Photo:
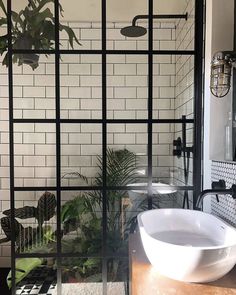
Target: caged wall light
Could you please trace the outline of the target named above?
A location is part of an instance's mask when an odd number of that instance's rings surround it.
[[[236,52],[232,51],[221,51],[223,52],[218,52],[214,54],[211,64],[211,78],[210,87],[211,93],[215,96],[219,98],[222,98],[226,96],[229,92],[231,85],[232,68],[234,65],[236,61]]]

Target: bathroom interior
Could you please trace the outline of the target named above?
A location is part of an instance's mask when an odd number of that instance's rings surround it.
[[[236,42],[234,37],[235,25],[235,1],[205,0],[70,0],[0,0],[0,222],[0,288],[7,294],[52,294],[141,295],[144,289],[148,294],[172,294],[173,288],[180,294],[234,294],[236,287],[234,281],[236,258],[236,102],[235,81]],[[138,261],[143,254],[145,262]],[[140,265],[146,264],[145,272]]]

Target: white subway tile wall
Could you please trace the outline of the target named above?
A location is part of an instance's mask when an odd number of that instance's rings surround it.
[[[179,119],[184,115],[190,119],[194,118],[194,105],[193,107],[194,99],[194,56],[183,55],[175,56],[176,60],[176,71],[175,75],[176,81],[175,86],[174,113],[175,119]],[[186,3],[186,8],[184,13],[188,13],[188,20],[180,20],[176,27],[176,49],[181,50],[194,50],[194,28],[195,0],[187,0]],[[192,157],[192,153],[189,163],[189,174],[187,184],[185,180],[184,169],[184,164],[183,157],[179,158],[175,157],[174,162],[174,169],[173,174],[175,183],[182,185],[192,185],[193,181],[192,176],[193,167]],[[187,124],[186,128],[187,146],[193,145],[193,124]],[[182,124],[175,124],[175,130],[174,135],[175,139],[182,136]],[[192,204],[192,196],[191,192],[189,193],[190,205]],[[184,193],[180,193],[180,200],[182,199],[181,196]]]
[[[102,115],[101,66],[101,56],[95,55],[62,55],[61,60],[61,118],[100,119]],[[107,73],[108,119],[147,119],[148,78],[147,73],[148,69],[146,56],[128,55],[109,55],[107,59]],[[14,125],[15,137],[15,186],[55,186],[55,124],[23,124],[19,123]],[[40,65],[33,73],[28,66],[19,67],[14,64],[14,118],[55,118],[55,72],[53,56],[45,57],[40,55]],[[192,115],[191,110],[185,114],[187,104],[193,97],[181,96],[185,91],[184,87],[187,78],[191,89],[191,79],[186,77],[192,70],[189,58],[169,56],[154,56],[154,107],[153,112],[155,118],[177,118],[181,114]],[[88,177],[90,183],[97,170],[97,155],[101,154],[102,142],[100,124],[62,124],[61,129],[62,175],[74,171],[80,172]],[[7,72],[5,67],[1,66],[0,75],[0,147],[1,151],[0,166],[0,191],[1,195],[0,206],[0,212],[9,208],[9,188],[8,87]],[[172,142],[178,133],[172,124],[154,125],[153,142],[153,172],[156,179],[169,179],[174,166],[182,167],[172,156]],[[130,124],[109,124],[108,129],[108,143],[110,147],[116,149],[127,148],[138,154],[140,161],[140,167],[146,169],[147,165],[147,126]],[[155,22],[154,34],[155,38],[155,49],[179,49],[178,42],[186,35],[180,30],[187,30],[181,21],[176,27],[176,23],[163,23]],[[126,25],[125,23],[108,23],[108,49],[147,49],[147,35],[134,41],[124,37],[120,34],[120,28]],[[71,23],[70,25],[76,32],[82,45],[77,47],[83,49],[96,49],[101,47],[101,36],[100,23]],[[36,204],[39,194],[26,192],[17,200],[16,207],[28,204]],[[8,246],[0,247],[0,266],[8,266],[10,262]],[[62,180],[63,185],[70,185],[79,184],[78,179],[69,179],[65,176]],[[69,48],[68,41],[62,40],[62,48]],[[0,238],[4,236],[1,229]],[[186,26],[191,27],[189,20]],[[180,79],[182,74],[186,79]]]

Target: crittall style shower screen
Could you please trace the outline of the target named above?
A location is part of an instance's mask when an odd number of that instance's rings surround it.
[[[12,12],[14,4],[12,0],[7,0],[8,60],[10,159],[10,184],[11,226],[11,276],[12,294],[16,294],[17,282],[17,260],[25,258],[47,260],[46,270],[51,267],[55,273],[57,294],[66,294],[66,285],[73,284],[74,288],[80,288],[84,284],[93,288],[94,284],[99,284],[101,294],[115,294],[120,282],[125,282],[124,294],[129,292],[128,236],[135,228],[137,214],[142,211],[160,207],[160,197],[170,200],[181,200],[178,206],[195,208],[197,197],[202,188],[201,154],[203,47],[203,22],[204,0],[186,1],[192,4],[180,15],[169,14],[157,19],[159,1],[151,0],[144,1],[147,8],[146,14],[142,11],[135,21],[144,23],[148,32],[139,43],[131,43],[140,37],[124,37],[119,30],[130,24],[112,23],[108,15],[109,0],[100,0],[101,23],[97,24],[70,25],[77,30],[86,30],[84,42],[82,32],[78,38],[81,44],[74,48],[64,47],[60,24],[61,13],[59,0],[52,2],[55,27],[53,48],[48,50],[23,47],[14,49],[12,37]],[[45,183],[38,181],[35,186],[26,181],[22,184],[16,180],[17,150],[16,132],[41,132],[56,151],[45,158],[55,164],[55,175]],[[48,82],[46,74],[53,73],[53,79],[44,97],[54,103],[54,110],[47,111],[45,117],[38,116],[36,111],[20,117],[15,108],[18,75],[14,71],[14,55],[38,55],[45,64],[34,72],[21,72],[22,76],[34,79],[34,85],[42,87]],[[19,239],[23,240],[29,237],[25,232],[20,235],[18,226],[15,221],[19,213],[16,209],[23,197],[38,193],[51,202],[34,197],[35,211],[28,217],[36,218],[39,224],[36,235],[32,232],[30,245],[26,247]],[[68,99],[73,91],[73,80],[85,85],[81,94],[75,93],[74,100]],[[165,92],[169,86],[175,88],[175,96],[162,108],[161,103],[165,104]],[[37,148],[40,140],[38,136],[32,155],[38,154],[44,157],[44,144]],[[76,113],[74,102],[79,94],[81,99],[80,104],[80,113]],[[142,95],[144,105],[143,109],[136,108],[136,99]],[[100,37],[91,42],[89,35],[94,28]],[[190,20],[193,26],[181,30],[176,29],[180,23],[184,26]],[[85,168],[77,170],[62,168],[71,166],[76,167],[76,161]],[[159,181],[157,193],[153,193],[153,183]],[[41,72],[39,80],[34,75],[45,66],[45,72]],[[125,40],[130,42],[125,47],[116,45]],[[91,108],[85,103],[86,94],[91,101]],[[175,46],[168,39],[169,27],[172,33],[170,40],[175,42]],[[128,71],[135,72],[136,78],[130,78]],[[186,35],[191,39],[190,43],[184,45]],[[91,76],[91,71],[96,72],[97,82]],[[65,75],[65,71],[71,71],[73,78]],[[76,63],[81,66],[75,69],[71,65]],[[188,105],[181,102],[182,98],[188,100]],[[50,213],[50,206],[54,206],[55,212]],[[164,95],[162,100],[157,99],[157,95]],[[171,116],[161,109],[173,112]],[[70,142],[74,143],[72,156]],[[82,162],[81,154],[88,156]],[[35,165],[33,158],[28,167]],[[91,148],[96,151],[92,154],[88,154]],[[180,110],[182,105],[187,106],[184,111]],[[99,99],[100,107],[94,108]],[[22,105],[21,113],[27,114]],[[168,158],[169,164],[161,163]],[[193,79],[189,81],[190,69]],[[68,195],[74,196],[78,197],[66,199]],[[164,184],[169,184],[167,193]],[[26,84],[22,95],[26,95]],[[191,181],[187,174],[191,170]],[[145,145],[145,151],[138,146]],[[37,97],[38,93],[28,94]],[[190,84],[191,90],[185,91]],[[132,143],[132,149],[126,146]],[[184,154],[186,162],[182,164]],[[177,181],[165,181],[171,178]],[[143,198],[140,203],[137,196]],[[164,41],[157,41],[160,36]],[[36,241],[39,236],[43,241]],[[112,28],[114,36],[110,36]],[[128,68],[122,67],[130,63]],[[47,173],[45,167],[42,173]],[[43,245],[48,245],[46,251]],[[185,98],[180,97],[184,92]],[[193,9],[191,15],[189,7]],[[73,272],[77,274],[71,278]],[[82,137],[81,134],[90,134]],[[76,144],[80,146],[77,151]]]

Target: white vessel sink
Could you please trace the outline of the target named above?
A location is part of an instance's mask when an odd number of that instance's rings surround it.
[[[220,278],[230,271],[236,263],[236,230],[218,218],[212,215],[198,211],[179,209],[157,209],[138,214],[138,223],[142,242],[147,256],[151,263],[161,274],[174,279],[187,282],[208,282],[216,280]]]

